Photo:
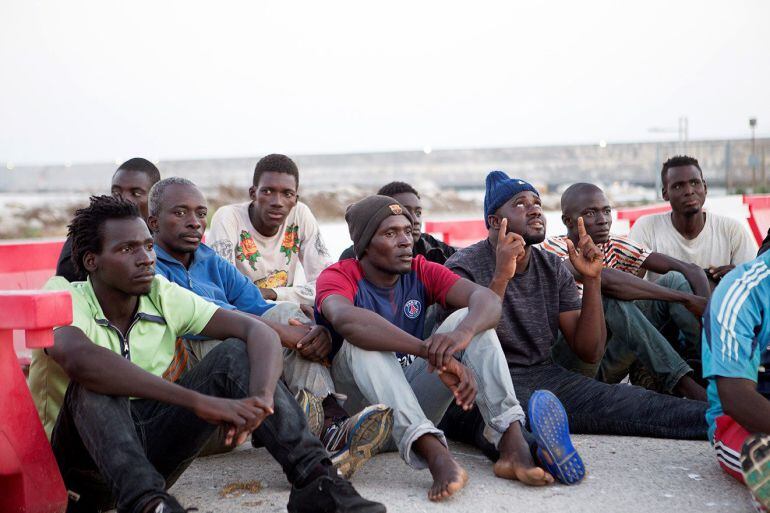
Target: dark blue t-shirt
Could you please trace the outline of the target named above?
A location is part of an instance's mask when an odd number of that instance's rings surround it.
[[[320,274],[316,283],[316,306],[315,313],[317,323],[328,327],[332,335],[333,346],[333,355],[338,351],[342,343],[342,338],[325,318],[321,312],[321,306],[326,298],[332,295],[340,295],[347,298],[357,307],[373,311],[407,333],[422,339],[424,326],[426,309],[435,302],[445,306],[445,299],[449,290],[460,277],[442,266],[428,261],[422,255],[413,258],[410,272],[402,275],[393,287],[384,288],[376,286],[365,279],[359,262],[354,259],[343,260],[327,268]],[[402,364],[411,362],[411,358],[406,355],[397,355]]]

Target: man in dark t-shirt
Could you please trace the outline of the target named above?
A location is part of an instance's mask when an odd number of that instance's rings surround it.
[[[498,477],[519,480],[532,486],[552,483],[554,476],[536,465],[521,430],[525,417],[512,387],[503,353],[494,331],[500,312],[500,300],[488,290],[459,277],[442,266],[412,255],[412,218],[398,202],[387,196],[371,196],[347,208],[346,218],[357,258],[344,260],[325,269],[316,282],[316,316],[318,323],[328,326],[332,334],[334,350],[332,373],[338,391],[347,394],[349,409],[375,403],[385,404],[394,410],[392,450],[397,448],[406,462],[416,468],[428,467],[435,480],[428,498],[441,501],[466,485],[467,474],[449,454],[444,434],[434,426],[452,402],[467,410],[476,402],[488,427],[487,439],[499,448],[500,457],[493,469]],[[575,455],[570,462],[573,474],[567,477],[577,483],[585,473],[565,429],[549,444],[536,432],[539,454],[546,466],[554,460],[541,452]],[[425,309],[434,303],[458,309],[426,341],[422,340]],[[563,411],[554,397],[547,405],[551,412]],[[530,409],[530,417],[542,418],[538,408]]]
[[[571,241],[567,242],[570,261],[584,278],[582,300],[570,272],[557,256],[533,247],[544,240],[546,223],[538,191],[524,180],[510,179],[504,172],[494,171],[486,179],[485,214],[490,237],[454,254],[446,263],[449,269],[476,283],[487,286],[503,299],[502,316],[497,333],[506,356],[511,377],[519,398],[525,405],[534,389],[548,389],[563,402],[573,432],[694,439],[706,439],[705,402],[682,399],[656,393],[634,386],[606,384],[567,370],[552,362],[550,352],[560,329],[572,351],[585,362],[598,362],[604,354],[606,334],[601,301],[601,258],[593,267],[583,263],[584,252]],[[442,423],[448,435],[478,444],[477,431],[484,428],[479,414],[451,408]],[[578,222],[581,243],[590,241],[581,218]],[[514,258],[511,248],[517,244],[524,244],[526,251]]]

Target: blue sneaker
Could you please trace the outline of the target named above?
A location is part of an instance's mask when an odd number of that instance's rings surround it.
[[[528,405],[528,415],[531,430],[536,439],[538,447],[537,452],[541,462],[552,476],[561,482],[568,485],[575,484],[581,481],[585,475],[585,468],[583,463],[572,443],[570,437],[567,414],[558,398],[548,390],[537,390],[531,396]]]

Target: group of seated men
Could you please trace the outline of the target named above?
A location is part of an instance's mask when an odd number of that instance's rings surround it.
[[[311,210],[298,200],[299,172],[291,158],[274,153],[257,162],[247,202],[217,209],[203,244],[209,210],[205,196],[191,181],[176,177],[162,179],[156,166],[141,157],[127,161],[112,175],[111,196],[96,196],[73,218],[55,276],[45,287],[72,292],[73,324],[56,329],[54,347],[34,352],[29,384],[70,496],[68,512],[94,512],[116,507],[120,513],[185,512],[168,490],[196,456],[229,450],[249,439],[277,459],[291,485],[288,512],[382,512],[386,506],[360,497],[347,479],[377,452],[397,450],[409,466],[428,469],[434,480],[427,497],[440,501],[466,486],[467,474],[449,452],[447,437],[475,445],[491,459],[495,476],[534,486],[578,483],[586,472],[569,432],[711,440],[722,468],[749,487],[760,508],[770,504],[770,414],[767,347],[770,340],[770,252],[755,258],[753,242],[740,223],[703,210],[707,189],[697,159],[674,156],[662,168],[663,194],[673,211],[639,220],[628,237],[611,235],[611,205],[601,189],[587,182],[570,185],[561,198],[564,236],[546,238],[546,220],[538,191],[529,183],[494,170],[487,177],[483,211],[489,237],[460,250],[421,232],[422,204],[417,190],[395,181],[349,207],[345,216],[353,244],[334,264]],[[297,284],[298,262],[306,280]],[[637,386],[620,383],[628,374]]]

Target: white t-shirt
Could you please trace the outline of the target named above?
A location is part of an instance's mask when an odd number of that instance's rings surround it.
[[[696,238],[689,240],[682,236],[673,225],[670,212],[643,216],[635,223],[628,237],[644,245],[653,251],[673,257],[683,261],[697,264],[701,268],[717,267],[730,264],[738,265],[755,258],[757,248],[751,235],[738,220],[706,212],[704,228]],[[661,276],[648,270],[647,275],[648,280],[655,280]]]
[[[220,207],[214,214],[206,242],[221,256],[236,266],[240,272],[261,288],[274,289],[278,300],[313,305],[315,296],[315,282],[321,271],[333,263],[332,259],[321,236],[317,221],[308,207],[300,202],[292,209],[275,236],[267,237],[258,232],[251,222],[248,211],[249,202]],[[303,266],[307,284],[294,286],[298,260]]]

